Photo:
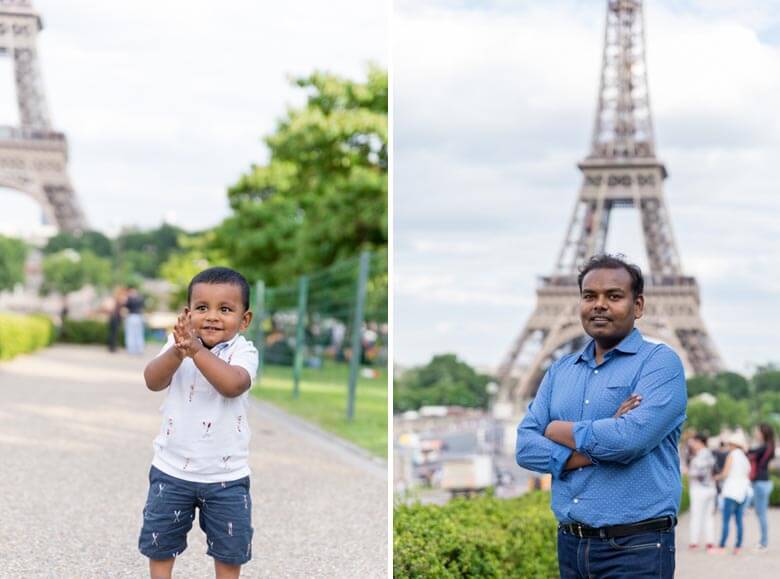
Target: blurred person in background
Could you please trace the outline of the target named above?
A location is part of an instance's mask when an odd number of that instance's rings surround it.
[[[715,554],[722,554],[728,537],[730,518],[733,513],[736,522],[737,532],[734,554],[739,554],[743,543],[743,511],[752,493],[751,483],[749,478],[750,468],[750,463],[745,453],[747,446],[747,440],[742,432],[735,432],[726,439],[729,452],[722,472],[714,478],[723,480],[722,495],[724,500],[722,533],[719,548],[708,551]]]
[[[113,295],[107,303],[106,308],[108,315],[108,331],[107,344],[110,352],[116,352],[118,345],[119,333],[122,321],[122,312],[126,298],[126,289],[120,286],[114,289]]]
[[[771,493],[773,489],[773,482],[769,474],[769,465],[775,455],[775,434],[773,429],[769,424],[763,423],[756,428],[755,436],[760,445],[747,452],[751,465],[750,477],[753,489],[755,510],[759,520],[760,528],[760,541],[755,550],[759,552],[766,551],[768,544],[768,533],[767,512]]]
[[[131,286],[127,291],[127,296],[124,305],[128,312],[125,321],[125,345],[128,353],[138,355],[143,354],[145,345],[144,340],[144,325],[142,316],[144,304],[144,300],[136,288]]]
[[[707,550],[714,546],[714,522],[713,517],[716,494],[716,488],[713,473],[716,459],[707,446],[707,437],[701,433],[696,433],[688,442],[691,455],[688,472],[690,503],[690,539],[689,548],[694,549],[698,548],[700,532],[703,526]]]

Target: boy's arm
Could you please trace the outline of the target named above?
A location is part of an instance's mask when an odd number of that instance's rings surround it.
[[[228,398],[238,397],[249,389],[251,385],[251,379],[247,370],[240,366],[229,364],[218,357],[211,352],[197,340],[198,345],[192,355],[193,362],[208,381],[220,394]]]
[[[148,390],[161,391],[170,385],[172,378],[174,374],[181,364],[184,356],[175,346],[171,346],[166,351],[149,362],[144,371],[144,376]]]

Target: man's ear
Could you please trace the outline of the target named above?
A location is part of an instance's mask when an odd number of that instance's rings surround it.
[[[644,309],[644,295],[640,295],[635,298],[634,305],[634,309],[635,319],[639,319],[642,317]]]

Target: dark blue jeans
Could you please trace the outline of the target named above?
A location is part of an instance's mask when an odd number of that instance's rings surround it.
[[[674,577],[675,563],[675,535],[673,529],[665,531],[656,531],[610,539],[590,538],[581,538],[558,531],[558,558],[561,579],[583,579],[594,577],[601,579],[630,579],[653,578],[670,579]]]
[[[729,524],[732,513],[734,514],[737,528],[737,537],[735,546],[739,549],[742,545],[743,537],[743,511],[747,501],[738,504],[734,499],[725,498],[723,512],[723,522],[721,538],[719,545],[721,547],[725,547],[729,532]]]

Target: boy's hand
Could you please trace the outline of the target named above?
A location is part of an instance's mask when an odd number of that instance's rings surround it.
[[[175,343],[175,349],[182,359],[185,357],[192,357],[200,350],[204,348],[203,344],[192,327],[190,313],[186,308],[178,317],[176,325],[174,327],[173,332]]]

